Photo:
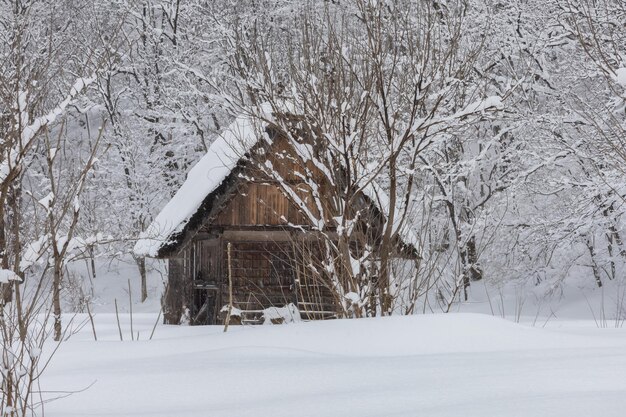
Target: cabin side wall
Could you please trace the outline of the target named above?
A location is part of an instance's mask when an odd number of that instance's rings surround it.
[[[276,138],[267,152],[257,155],[258,160],[248,165],[239,175],[230,197],[224,200],[222,207],[217,207],[207,222],[212,226],[280,226],[291,225],[304,226],[318,223],[318,219],[323,215],[327,217],[324,221],[330,221],[334,212],[330,189],[328,181],[321,171],[310,162],[304,163],[297,157],[285,139]],[[271,173],[266,172],[271,165]],[[310,185],[315,183],[314,190]],[[319,194],[316,200],[315,193]]]
[[[168,280],[165,291],[162,298],[162,306],[165,324],[180,324],[186,308],[192,305],[192,294],[189,259],[189,252],[186,250],[176,256],[168,258]]]
[[[316,319],[336,316],[335,300],[329,287],[313,274],[307,266],[310,262],[310,244],[294,240],[293,232],[284,230],[245,231],[225,229],[218,237],[214,234],[201,236],[191,244],[191,269],[187,276],[192,277],[190,282],[191,296],[183,295],[192,300],[189,305],[192,324],[221,324],[224,319],[223,307],[232,302],[233,307],[244,312],[243,322],[256,323],[260,322],[264,310],[270,307],[281,307],[291,304],[298,306],[304,319]],[[229,290],[229,277],[232,282],[232,301]],[[167,294],[174,296],[174,291]]]
[[[226,227],[239,226],[279,226],[288,224],[297,225],[306,225],[308,222],[300,209],[289,200],[275,183],[264,182],[251,182],[239,184],[233,196],[211,224],[211,227],[220,226]],[[308,209],[314,209],[311,199],[307,201]]]

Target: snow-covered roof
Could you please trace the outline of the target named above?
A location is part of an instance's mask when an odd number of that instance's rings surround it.
[[[190,219],[198,210],[206,197],[218,188],[231,172],[245,153],[258,142],[258,127],[249,116],[240,116],[212,143],[207,152],[194,166],[189,172],[185,181],[181,187],[144,232],[140,236],[134,247],[134,252],[138,255],[143,256],[156,257],[162,247],[172,242],[173,238],[183,231]]]
[[[181,187],[144,232],[140,236],[132,251],[139,256],[158,257],[162,248],[177,242],[178,238],[193,217],[200,209],[206,198],[215,191],[226,180],[243,156],[247,153],[259,142],[260,136],[267,126],[245,114],[235,120],[211,145],[206,153],[189,172],[185,181]],[[379,185],[372,181],[361,192],[384,213],[388,212],[390,206],[387,194]],[[416,249],[420,246],[418,237],[405,224],[402,228],[397,220],[401,217],[398,213],[395,217],[393,232],[397,235],[404,245],[409,245]],[[271,121],[269,109],[264,109],[265,116]],[[269,136],[265,138],[266,142],[270,140]]]
[[[4,269],[0,269],[0,283],[4,284],[8,284],[12,281],[16,281],[21,282],[21,278],[14,272],[10,270]]]

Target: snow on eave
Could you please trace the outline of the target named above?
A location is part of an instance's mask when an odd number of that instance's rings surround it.
[[[22,279],[13,271],[5,269],[0,269],[0,284],[7,284],[11,282],[12,281],[22,282]]]
[[[257,123],[249,116],[245,115],[239,117],[212,143],[207,152],[194,166],[189,172],[186,179],[181,187],[148,227],[140,236],[133,249],[134,253],[139,256],[158,257],[161,249],[175,242],[177,237],[181,234],[193,216],[200,208],[207,197],[219,187],[237,165],[244,155],[258,142],[260,133],[263,127],[261,123]]]
[[[421,245],[419,238],[410,227],[410,224],[400,224],[402,216],[398,207],[396,207],[394,218],[394,222],[392,230],[392,234],[396,236],[404,247],[410,251],[415,251],[415,254],[419,254],[419,250]],[[374,181],[372,181],[361,190],[364,195],[380,210],[386,221],[390,207],[390,202],[387,194],[380,185],[379,185]]]

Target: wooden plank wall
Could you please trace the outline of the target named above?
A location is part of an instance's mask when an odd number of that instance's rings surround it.
[[[298,209],[284,194],[277,185],[269,183],[245,183],[239,187],[238,192],[222,210],[211,225],[218,226],[270,225],[284,225],[288,223],[299,225],[305,225],[309,223]]]
[[[318,319],[336,317],[336,306],[335,301],[327,283],[323,283],[310,269],[311,258],[309,252],[303,250],[303,244],[287,240],[278,241],[266,240],[235,240],[231,242],[231,263],[233,287],[233,305],[240,310],[257,313],[272,306],[282,307],[290,303],[297,305],[304,319]],[[195,256],[194,303],[191,316],[197,317],[196,324],[220,324],[220,309],[229,302],[227,267],[227,240],[222,238],[195,242],[196,252]],[[250,237],[254,237],[255,232],[248,232]]]
[[[239,242],[231,242],[232,275],[233,285],[234,303],[240,310],[260,310],[273,306],[283,306],[289,303],[296,303],[294,282],[295,278],[293,266],[293,255],[289,246],[271,241],[251,242]],[[227,303],[228,297],[225,293],[223,300]]]
[[[186,250],[177,257],[168,258],[168,281],[163,298],[164,322],[167,324],[179,324],[183,311],[184,307],[192,307],[193,299],[191,279],[192,272],[189,261],[189,255],[190,251]]]
[[[290,197],[288,192],[281,187],[290,187],[291,191],[303,202],[308,212],[318,219],[321,215],[313,196],[311,187],[303,178],[313,181],[318,189],[320,194],[326,197],[323,204],[327,222],[333,215],[333,200],[328,181],[318,168],[310,162],[304,163],[294,155],[294,151],[286,140],[278,138],[272,145],[270,150],[258,156],[256,163],[247,167],[244,174],[239,178],[236,191],[226,206],[221,208],[212,224],[224,226],[259,225],[284,225],[288,223],[295,225],[308,225],[312,223],[303,213],[302,207],[298,207],[299,202]],[[281,180],[280,184],[276,179],[265,174],[259,167],[264,167],[269,161]]]

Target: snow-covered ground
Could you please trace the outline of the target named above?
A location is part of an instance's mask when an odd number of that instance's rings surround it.
[[[540,297],[541,292],[507,287],[497,290],[476,282],[471,289],[471,302],[455,305],[451,314],[429,314],[417,316],[301,323],[276,326],[231,326],[226,334],[221,326],[164,326],[157,317],[163,282],[162,264],[151,264],[148,285],[149,300],[140,304],[136,266],[131,263],[99,264],[97,277],[84,292],[91,293],[98,342],[94,341],[92,328],[85,314],[77,314],[72,321],[73,335],[60,347],[41,379],[45,399],[60,398],[46,404],[46,417],[150,416],[177,417],[297,417],[478,416],[551,416],[624,416],[626,399],[626,328],[622,328],[621,286],[611,283],[603,288],[567,286],[553,298]],[[124,342],[120,340],[113,300],[117,300]],[[132,299],[133,313],[132,338],[129,312]],[[73,316],[64,314],[64,324]],[[74,269],[85,276],[80,265]],[[131,298],[127,295],[130,280]]]
[[[623,416],[626,403],[626,329],[601,329],[588,325],[562,323],[560,328],[539,328],[521,325],[491,316],[475,314],[455,314],[301,323],[278,326],[232,327],[225,334],[219,326],[201,327],[157,326],[153,340],[148,339],[157,316],[148,314],[135,315],[133,325],[140,341],[130,341],[128,316],[123,317],[124,342],[120,342],[114,314],[99,314],[96,318],[98,342],[94,342],[89,324],[62,345],[43,379],[43,390],[61,392],[85,390],[47,404],[46,415],[50,417],[93,416],[222,416],[226,417],[265,416],[279,417],[330,416],[344,417],[385,416]],[[85,318],[79,315],[75,324]]]

